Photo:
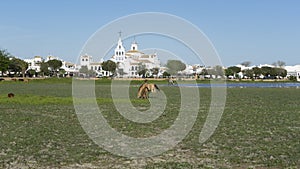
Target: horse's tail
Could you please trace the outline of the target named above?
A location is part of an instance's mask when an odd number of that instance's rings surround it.
[[[154,86],[159,92],[160,90],[156,84],[154,84]]]

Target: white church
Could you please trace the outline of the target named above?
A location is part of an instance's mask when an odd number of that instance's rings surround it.
[[[158,58],[156,53],[150,54],[146,54],[138,50],[138,45],[136,41],[134,40],[131,45],[130,50],[126,51],[125,47],[123,45],[122,40],[120,35],[119,39],[113,55],[110,59],[112,61],[116,63],[117,63],[117,67],[116,74],[117,72],[117,77],[142,77],[138,74],[139,68],[142,64],[148,71],[148,75],[151,76],[152,74],[151,69],[156,68],[160,69],[160,61]],[[99,75],[104,76],[108,76],[112,73],[102,70],[101,63],[104,61],[102,60],[99,62],[93,62],[92,57],[93,56],[84,55],[82,56],[81,57],[81,61],[80,65],[82,66],[84,65],[88,67],[88,69],[94,70]]]
[[[118,76],[120,76],[120,72],[122,72],[123,76],[126,77],[139,77],[138,72],[139,66],[143,65],[147,70],[150,70],[154,68],[160,68],[160,62],[158,58],[156,53],[150,54],[146,54],[138,50],[138,45],[136,41],[134,40],[131,45],[130,50],[126,51],[124,47],[120,35],[118,42],[118,43],[114,51],[114,55],[112,56],[110,60],[115,61],[113,62],[117,63],[119,72]],[[151,75],[151,71],[149,71],[149,75]]]

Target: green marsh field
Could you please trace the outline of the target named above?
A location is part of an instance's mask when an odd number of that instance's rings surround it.
[[[73,104],[71,79],[48,79],[44,80],[32,80],[28,83],[20,82],[0,82],[0,168],[64,168],[68,169],[75,168],[145,168],[149,169],[166,168],[300,168],[300,88],[228,88],[225,109],[219,125],[214,134],[203,144],[199,144],[199,134],[204,123],[209,109],[211,92],[209,88],[199,88],[200,98],[200,107],[196,122],[191,131],[183,141],[170,150],[160,155],[146,158],[131,159],[114,155],[106,151],[93,142],[83,130],[76,115]],[[178,113],[180,106],[180,92],[178,87],[166,86],[167,82],[158,82],[158,86],[167,95],[167,103],[165,111],[158,119],[146,124],[135,123],[126,119],[115,109],[111,95],[110,80],[95,80],[95,86],[96,100],[106,119],[113,128],[122,133],[132,137],[148,137],[159,134],[165,129],[171,126]],[[138,86],[143,81],[131,82],[129,93],[131,98],[126,102],[130,102],[136,107],[146,109],[150,106],[149,101],[135,98]],[[15,94],[14,99],[6,96],[11,92]],[[150,97],[156,98],[155,93],[151,93]]]

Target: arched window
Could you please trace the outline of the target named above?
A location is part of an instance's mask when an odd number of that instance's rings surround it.
[[[88,61],[88,59],[85,60]]]
[[[124,54],[123,50],[122,52],[122,56]]]
[[[134,70],[134,66],[132,66],[132,70]]]
[[[91,66],[91,70],[93,70],[93,66]]]
[[[116,55],[118,55],[118,52],[116,52]]]

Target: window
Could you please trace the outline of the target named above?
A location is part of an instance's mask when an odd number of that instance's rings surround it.
[[[121,49],[121,46],[119,44],[119,49]]]
[[[91,70],[93,70],[93,66],[91,66]]]
[[[122,56],[124,54],[123,50],[122,52]]]
[[[88,61],[88,59],[85,60]]]
[[[118,55],[118,52],[116,52],[116,55]]]
[[[81,60],[84,61],[84,59]]]
[[[134,66],[132,66],[132,70],[134,70]]]
[[[133,50],[135,50],[135,47],[133,47]]]

